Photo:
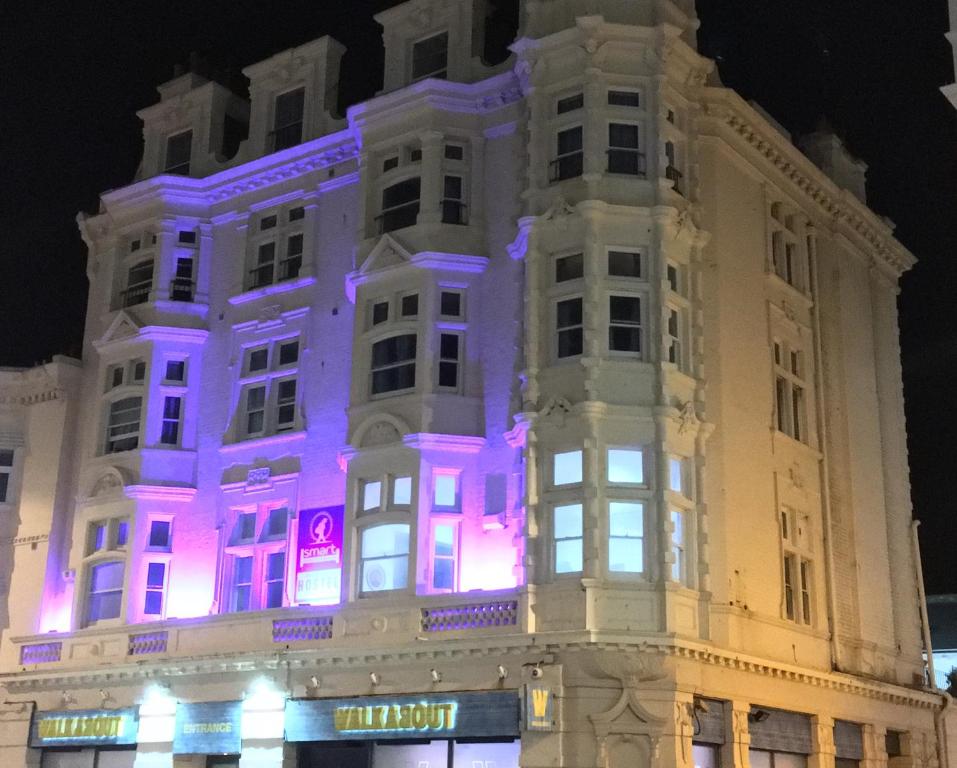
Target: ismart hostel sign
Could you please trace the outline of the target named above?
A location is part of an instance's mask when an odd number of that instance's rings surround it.
[[[137,744],[138,726],[138,708],[111,710],[76,710],[35,712],[33,719],[30,738],[30,746],[35,748],[95,745],[133,745]]]
[[[520,734],[519,699],[514,691],[494,691],[420,696],[370,697],[343,699],[287,700],[285,718],[286,740],[290,742],[348,740],[371,738],[378,740],[415,738],[441,738],[516,737]]]

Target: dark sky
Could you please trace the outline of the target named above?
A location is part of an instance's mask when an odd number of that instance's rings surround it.
[[[197,50],[224,74],[327,33],[351,48],[344,62],[343,94],[350,104],[371,95],[381,84],[382,51],[371,13],[393,4],[387,0],[283,0],[269,4],[258,0],[97,0],[90,2],[38,0],[0,5],[0,255],[3,271],[0,296],[6,327],[0,350],[0,365],[30,365],[58,353],[78,354],[86,295],[85,252],[73,221],[78,210],[95,211],[99,192],[130,183],[139,159],[142,132],[135,111],[158,100],[154,87]],[[946,0],[699,0],[701,51],[718,60],[723,82],[759,103],[792,131],[807,131],[825,114],[853,152],[868,163],[870,206],[897,223],[899,238],[921,261],[905,279],[900,303],[911,471],[916,515],[920,520],[928,592],[957,592],[957,495],[951,485],[957,475],[957,407],[952,396],[957,366],[957,115],[937,89],[954,78],[944,34],[947,28]],[[504,19],[517,0],[500,0]]]

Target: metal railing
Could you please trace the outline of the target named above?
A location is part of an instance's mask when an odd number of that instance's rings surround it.
[[[607,172],[616,174],[631,175],[642,177],[647,176],[646,156],[636,149],[613,148],[607,151]]]
[[[549,165],[549,182],[552,183],[568,179],[579,177],[583,174],[583,151],[577,151],[553,160]]]
[[[152,288],[152,281],[141,283],[130,286],[121,293],[123,307],[130,307],[147,302]]]
[[[170,299],[174,301],[191,302],[194,300],[195,290],[195,281],[189,278],[176,277],[171,280],[169,292]]]
[[[673,187],[675,191],[682,195],[684,194],[683,189],[683,174],[675,167],[671,165],[668,165],[665,170],[665,177],[669,180],[673,182]]]
[[[378,232],[380,235],[416,224],[420,205],[419,200],[413,201],[393,208],[383,212],[380,216],[376,217],[376,222],[378,226]]]

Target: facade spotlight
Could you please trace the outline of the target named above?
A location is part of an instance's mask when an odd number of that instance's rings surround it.
[[[438,683],[442,681],[442,674],[434,668],[430,670],[430,676],[433,683]]]
[[[380,683],[380,678],[379,674],[375,672],[371,672],[369,676],[372,685],[377,687]]]
[[[508,676],[508,669],[502,665],[498,665],[497,670],[499,680],[505,680]]]
[[[540,665],[536,665],[532,667],[530,672],[532,679],[540,679],[544,676],[544,671]]]
[[[310,679],[310,683],[312,688],[317,689],[321,687],[321,681],[316,675],[312,675]]]

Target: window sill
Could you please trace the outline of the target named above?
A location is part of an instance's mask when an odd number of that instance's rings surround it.
[[[317,281],[315,277],[311,276],[302,276],[296,279],[283,281],[259,288],[247,290],[240,294],[229,298],[228,301],[231,305],[240,305],[252,302],[262,298],[293,291],[297,289],[315,284]]]
[[[241,452],[247,449],[254,450],[273,445],[282,445],[300,442],[306,439],[306,430],[298,430],[263,436],[243,439],[232,443],[222,445],[218,449],[220,453],[232,453]]]
[[[814,302],[812,297],[804,290],[793,285],[779,275],[772,269],[766,269],[766,274],[770,281],[784,291],[806,310],[810,310],[813,306]]]

